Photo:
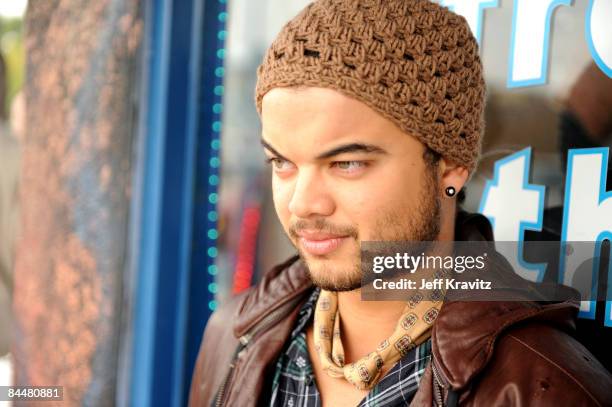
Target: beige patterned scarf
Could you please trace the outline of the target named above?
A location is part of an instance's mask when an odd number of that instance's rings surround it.
[[[315,307],[314,328],[314,343],[324,370],[332,377],[339,378],[343,377],[357,388],[361,390],[368,390],[374,387],[380,378],[383,367],[391,367],[412,348],[424,342],[429,338],[432,325],[442,305],[441,301],[434,302],[422,300],[422,294],[416,293],[407,304],[392,335],[378,346],[376,350],[363,357],[354,363],[346,365],[340,330],[340,320],[338,312],[338,293],[322,290]]]

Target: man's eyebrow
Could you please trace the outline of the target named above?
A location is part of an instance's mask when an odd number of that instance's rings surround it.
[[[351,144],[342,145],[334,148],[328,151],[317,156],[317,159],[325,159],[330,158],[337,155],[348,153],[362,152],[363,153],[386,154],[388,152],[380,147],[374,145],[361,143],[349,143]]]
[[[387,154],[387,151],[377,146],[369,144],[359,143],[351,143],[349,144],[341,145],[321,154],[316,157],[316,159],[327,159],[340,154],[360,152],[365,153],[383,154]],[[262,146],[281,159],[289,161],[281,154],[262,138],[261,141]]]
[[[290,161],[282,155],[268,143],[262,138],[260,140],[263,147],[268,150],[276,156],[281,159],[286,161]]]

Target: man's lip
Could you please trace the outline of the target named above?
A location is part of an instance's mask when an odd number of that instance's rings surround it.
[[[319,234],[312,237],[307,237],[299,236],[299,242],[304,251],[311,255],[318,256],[328,255],[337,249],[347,237],[345,236],[335,236]]]
[[[317,232],[313,231],[300,231],[296,233],[298,237],[311,241],[320,241],[334,239],[342,239],[348,236],[330,234],[330,233]]]

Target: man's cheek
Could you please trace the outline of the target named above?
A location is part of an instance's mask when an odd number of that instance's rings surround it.
[[[351,188],[337,193],[337,200],[341,202],[346,211],[352,212],[354,216],[367,216],[369,211],[370,212],[388,199],[389,195],[388,191],[378,191],[378,185],[375,183],[367,183],[363,182],[358,185],[356,185]]]
[[[362,232],[367,231],[369,223],[376,219],[379,214],[382,201],[374,202],[367,198],[360,196],[353,196],[347,203],[342,205],[338,210],[358,232],[359,238],[362,238]]]
[[[290,216],[289,209],[289,205],[291,198],[291,192],[287,185],[283,185],[282,183],[273,181],[272,186],[272,192],[274,204],[277,214],[283,226],[285,226]]]

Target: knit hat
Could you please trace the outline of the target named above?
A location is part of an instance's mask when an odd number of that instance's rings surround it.
[[[284,26],[268,50],[257,72],[256,105],[260,115],[263,96],[272,88],[306,86],[330,88],[361,101],[440,154],[473,172],[479,157],[484,124],[483,119],[485,87],[477,43],[465,19],[442,6],[427,0],[317,0],[309,5]]]

